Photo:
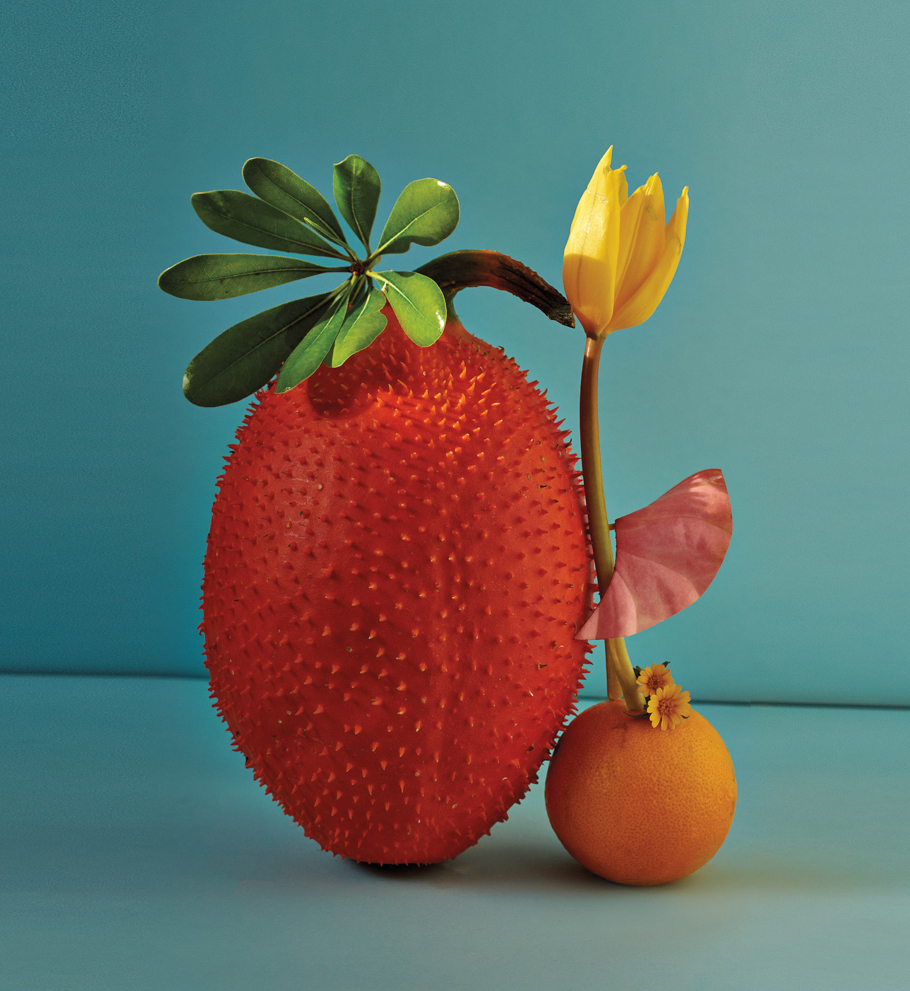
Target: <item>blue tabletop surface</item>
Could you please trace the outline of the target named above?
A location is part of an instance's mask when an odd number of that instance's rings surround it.
[[[540,785],[476,846],[449,863],[428,868],[373,869],[324,854],[261,790],[229,743],[200,679],[0,676],[0,990],[7,991],[285,991],[398,991],[650,989],[664,986],[695,991],[907,989],[910,921],[910,711],[704,704],[698,707],[726,740],[738,772],[739,804],[729,839],[713,861],[685,881],[647,890],[617,886],[590,875],[566,854],[548,826]]]

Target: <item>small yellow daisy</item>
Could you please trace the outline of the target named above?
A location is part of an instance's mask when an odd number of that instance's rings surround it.
[[[672,674],[664,664],[656,664],[643,669],[637,681],[644,696],[654,696],[658,689],[672,686],[674,684]]]
[[[653,727],[665,730],[674,728],[691,714],[690,703],[690,692],[682,691],[678,685],[672,684],[666,687],[658,688],[649,700],[647,710]]]

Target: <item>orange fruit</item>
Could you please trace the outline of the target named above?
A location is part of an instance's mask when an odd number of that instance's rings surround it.
[[[683,878],[710,861],[725,840],[733,818],[736,799],[736,782],[732,761],[723,740],[708,720],[692,709],[691,716],[671,731],[655,730],[647,717],[629,716],[621,700],[598,703],[578,715],[565,730],[550,761],[545,788],[546,808],[552,827],[567,851],[587,869],[611,881],[632,885],[656,885]]]

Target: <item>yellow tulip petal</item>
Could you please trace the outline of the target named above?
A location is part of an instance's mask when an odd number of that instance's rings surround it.
[[[625,204],[629,198],[628,187],[628,182],[625,173],[626,166],[624,164],[619,171],[617,170],[620,176],[619,199],[620,208],[624,207]]]
[[[609,165],[612,147],[602,159],[578,205],[564,253],[563,278],[566,295],[576,315],[589,336],[597,336],[609,323],[613,313],[617,257],[620,233],[620,199],[624,181],[623,170],[612,170]]]
[[[631,298],[616,312],[609,325],[610,332],[639,325],[650,317],[663,297],[673,278],[684,246],[688,205],[688,186],[677,201],[676,209],[665,229],[664,251],[657,264]]]
[[[629,262],[629,253],[634,243],[644,202],[644,187],[639,187],[623,205],[621,213],[620,240],[617,262],[618,266],[618,285],[622,285],[622,278]]]
[[[636,191],[622,210],[618,273],[614,312],[619,312],[630,300],[659,262],[665,250],[665,225],[664,196],[659,176],[655,174],[649,180],[647,184]]]

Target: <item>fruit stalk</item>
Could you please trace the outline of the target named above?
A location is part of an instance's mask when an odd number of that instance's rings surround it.
[[[506,291],[541,310],[548,318],[569,327],[573,327],[575,322],[571,308],[566,299],[535,272],[516,260],[495,251],[470,249],[452,252],[442,255],[419,267],[416,271],[433,279],[439,286],[449,304],[455,294],[464,288],[486,286]]]
[[[599,429],[598,400],[598,379],[600,356],[605,337],[587,336],[583,362],[580,397],[580,444],[586,506],[599,590],[603,596],[613,574],[614,558],[604,496]],[[638,689],[635,676],[623,638],[613,638],[605,641],[608,694],[610,699],[624,698],[629,713],[644,714],[644,700]]]

